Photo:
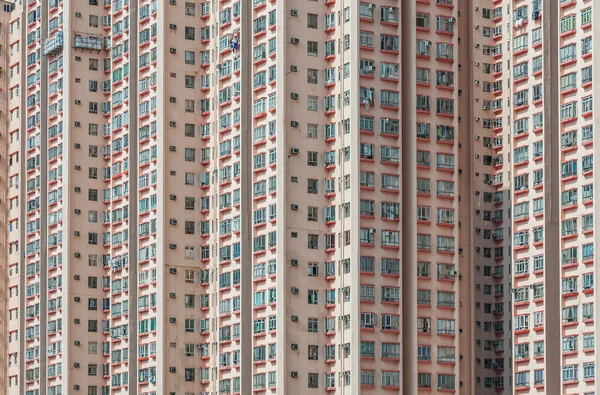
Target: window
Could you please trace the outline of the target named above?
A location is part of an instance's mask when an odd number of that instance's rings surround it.
[[[318,23],[319,15],[310,13],[309,13],[307,15],[307,27],[311,29],[318,29]]]
[[[318,333],[318,319],[316,318],[308,318],[308,332],[311,333]]]
[[[582,114],[590,113],[593,109],[593,96],[588,96],[581,99],[581,110]]]
[[[453,375],[442,374],[438,374],[437,383],[438,381],[438,390],[455,390],[455,376]]]
[[[581,70],[581,84],[584,84],[592,82],[592,66],[589,66]]]
[[[318,111],[318,102],[319,98],[316,96],[308,96],[307,101],[307,109],[310,111]]]
[[[581,51],[581,55],[584,56],[592,52],[592,37],[586,37],[581,40],[581,45],[582,49]]]
[[[436,55],[437,59],[453,61],[454,59],[453,49],[453,45],[449,44],[442,43],[438,43],[436,46]]]
[[[185,29],[185,40],[195,40],[195,28],[186,26]]]
[[[429,30],[430,26],[430,15],[425,13],[421,13],[417,12],[416,17],[416,26],[421,30]]]
[[[432,378],[431,377],[431,373],[419,373],[418,376],[418,388],[429,389],[431,388],[431,382]]]
[[[568,62],[572,60],[575,60],[577,55],[576,50],[576,44],[570,44],[568,45],[560,48],[560,62],[563,63]]]
[[[578,365],[568,365],[562,367],[562,380],[565,382],[578,380]]]
[[[576,18],[575,14],[571,14],[561,18],[560,21],[560,33],[562,34],[570,31],[576,29]]]
[[[307,43],[307,52],[308,56],[318,56],[318,48],[319,42],[309,41]]]
[[[453,116],[454,114],[454,100],[450,99],[437,98],[436,101],[436,106],[437,114],[440,115],[446,115]]]
[[[562,318],[563,322],[577,322],[578,318],[578,307],[576,306],[567,306],[569,307],[564,307],[562,310]]]
[[[453,33],[454,31],[454,19],[453,17],[449,17],[437,16],[436,19],[436,29],[438,32]]]
[[[398,52],[399,50],[399,37],[397,36],[391,36],[383,34],[381,36],[380,49],[383,51],[387,51]]]
[[[423,40],[417,40],[416,44],[417,48],[417,56],[429,58],[430,57],[430,53],[431,41]]]

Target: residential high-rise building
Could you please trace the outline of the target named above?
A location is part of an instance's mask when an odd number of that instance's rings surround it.
[[[477,394],[595,394],[595,295],[594,244],[593,85],[593,0],[78,0],[19,0],[0,3],[0,351],[0,393],[12,395],[115,394],[171,395],[444,393]]]

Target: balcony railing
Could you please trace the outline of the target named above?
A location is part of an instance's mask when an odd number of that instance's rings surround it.
[[[43,52],[44,56],[50,56],[62,51],[63,47],[63,31],[58,32],[45,40],[44,44],[44,48]]]
[[[102,50],[102,38],[101,36],[84,33],[75,33],[73,46],[74,48],[87,49],[99,51]]]

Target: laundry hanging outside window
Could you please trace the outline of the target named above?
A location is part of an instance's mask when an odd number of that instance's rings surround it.
[[[232,35],[234,36],[230,36],[229,45],[230,49],[231,47],[234,53],[235,53],[238,51],[239,47],[239,39],[238,34],[237,32]]]

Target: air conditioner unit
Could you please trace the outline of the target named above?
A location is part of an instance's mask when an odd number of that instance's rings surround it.
[[[480,66],[480,62],[475,62],[475,66]]]
[[[479,85],[480,83],[480,81],[479,80],[475,80],[474,83],[475,85]]]
[[[290,68],[291,72],[297,72],[298,70],[298,69],[296,65],[292,65]]]
[[[170,4],[172,5],[176,5],[176,0],[170,0]]]
[[[292,287],[291,289],[291,293],[293,294],[297,294],[299,293],[299,289],[295,287]]]
[[[450,17],[449,19],[448,17],[448,22],[452,23],[455,22],[455,18],[454,17]]]
[[[176,97],[170,97],[170,99],[169,99],[171,103],[176,103]]]
[[[298,348],[298,344],[291,344],[291,349],[294,350],[298,350],[299,346]]]
[[[77,252],[77,253],[74,254],[75,258],[80,258],[81,256],[81,254]]]
[[[169,27],[171,30],[177,30],[177,25],[175,24],[170,24]]]
[[[291,204],[291,210],[293,211],[297,211],[299,207],[298,206],[297,204]]]
[[[298,11],[296,10],[291,10],[290,12],[291,16],[296,17],[298,16]]]
[[[80,367],[80,363],[74,363],[74,368],[79,368]]]
[[[176,293],[170,293],[169,296],[171,299],[175,299],[176,297]]]
[[[169,367],[169,372],[172,373],[176,373],[176,367]]]
[[[299,126],[299,123],[296,121],[291,121],[291,127],[294,127],[295,128]]]
[[[169,270],[170,274],[177,274],[177,269],[175,268],[170,268]]]
[[[176,122],[174,121],[170,121],[169,123],[170,127],[176,127]]]
[[[170,244],[169,245],[169,249],[174,250],[177,248],[177,245],[172,243]]]
[[[299,149],[297,148],[291,148],[290,151],[290,155],[294,155],[294,156],[299,154]]]
[[[176,54],[176,48],[170,48],[169,51],[171,54]]]
[[[75,237],[79,237],[80,235],[80,231],[75,231],[74,234]]]
[[[370,228],[369,231],[370,234],[374,234],[376,233],[376,229],[374,228]]]
[[[294,378],[298,378],[298,372],[294,371],[291,372],[291,377]]]
[[[296,100],[299,98],[299,94],[295,93],[291,93],[291,99]]]
[[[475,138],[475,140],[480,140],[480,136],[478,135],[476,135]]]
[[[480,233],[481,232],[481,228],[477,228],[475,229],[476,233]]]
[[[176,152],[176,146],[170,146],[169,149],[171,152]]]
[[[82,104],[81,103],[81,100],[75,100],[75,104],[78,105]]]
[[[169,221],[170,225],[177,225],[177,220],[175,219],[170,219]]]
[[[294,259],[291,260],[291,265],[294,266],[298,266],[299,262],[298,260]]]
[[[481,248],[480,247],[476,247],[476,252],[480,252]]]
[[[81,214],[81,210],[79,209],[75,209],[74,212],[76,214]]]
[[[294,44],[299,44],[300,40],[297,38],[291,38],[291,43]]]
[[[176,199],[176,195],[172,194],[170,195],[169,196],[170,200],[171,200],[175,201]]]
[[[74,390],[79,390],[80,389],[80,385],[74,385],[73,389],[74,387]]]
[[[479,117],[475,117],[475,121],[477,122],[480,121],[481,118]]]
[[[74,122],[75,127],[79,127],[81,126],[81,122],[77,121]]]
[[[77,296],[75,297],[74,298],[75,303],[76,302],[80,302],[81,298]]]
[[[474,27],[475,29],[479,29],[479,25],[475,25]]]
[[[79,281],[80,279],[80,275],[74,275],[74,280]]]
[[[176,323],[177,321],[175,317],[170,317],[169,321],[171,322],[169,323]]]
[[[80,319],[76,319],[78,318],[74,319],[74,324],[80,324]]]
[[[294,315],[291,316],[291,321],[294,322],[298,322],[299,320],[298,316]]]
[[[75,167],[75,170],[81,170],[81,166],[79,165],[75,165],[74,169]]]
[[[76,187],[75,186],[74,191],[77,193],[81,192],[81,188],[80,187]]]
[[[371,9],[375,8],[375,4],[370,4],[369,3],[368,8]]]
[[[81,61],[82,60],[80,56],[75,56],[75,60],[77,61]]]
[[[74,144],[75,149],[79,149],[81,148],[81,144],[77,143]]]
[[[476,43],[474,45],[475,48],[479,48],[480,46],[480,44]]]
[[[75,12],[75,17],[81,18],[82,16],[81,12]]]

